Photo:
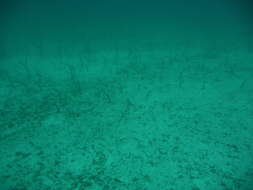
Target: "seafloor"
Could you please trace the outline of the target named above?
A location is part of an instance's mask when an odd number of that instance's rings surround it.
[[[38,54],[5,57],[2,61],[0,87],[0,190],[7,190],[149,190],[252,190],[253,186],[253,60],[252,49],[239,46],[195,48],[185,47],[181,45],[177,48],[155,43],[147,45],[143,48],[139,46],[131,48],[99,51],[91,50],[76,56],[61,54],[57,57],[44,57]]]

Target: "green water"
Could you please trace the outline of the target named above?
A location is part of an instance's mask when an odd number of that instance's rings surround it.
[[[253,42],[250,5],[228,1],[202,1],[198,0],[186,1],[104,1],[58,0],[34,1],[2,0],[0,6],[0,190],[253,190]]]

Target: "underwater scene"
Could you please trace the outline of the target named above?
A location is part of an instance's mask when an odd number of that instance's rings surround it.
[[[218,0],[85,0],[0,0],[0,190],[253,190],[253,24],[253,5],[252,1]]]

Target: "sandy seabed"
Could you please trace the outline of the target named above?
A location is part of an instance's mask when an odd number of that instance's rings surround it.
[[[0,83],[0,186],[1,190],[112,190],[252,190],[253,184],[253,54],[241,48],[215,52],[207,50],[182,48],[177,50],[165,49],[158,51],[147,51],[143,50],[94,52],[88,56],[42,59],[38,57],[14,57],[5,59],[5,64],[18,63],[16,67],[2,72]],[[37,68],[32,64],[39,62],[41,66]]]

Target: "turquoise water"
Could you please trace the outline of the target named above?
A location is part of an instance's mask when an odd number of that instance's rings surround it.
[[[6,0],[1,2],[0,15],[0,182],[0,190],[150,190],[253,190],[253,38],[252,34],[250,2],[244,4],[233,1],[202,1],[198,0],[186,1],[103,1],[67,0],[59,1]]]

